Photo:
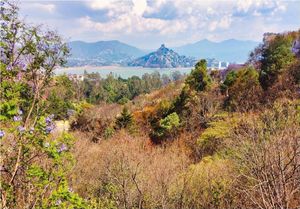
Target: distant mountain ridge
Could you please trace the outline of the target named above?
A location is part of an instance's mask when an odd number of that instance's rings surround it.
[[[139,66],[151,68],[166,68],[185,67],[189,67],[194,66],[196,60],[193,58],[188,57],[180,55],[171,49],[167,48],[163,43],[160,48],[155,51],[148,54],[142,57],[136,59],[128,64],[130,66]]]
[[[169,67],[174,66],[188,66],[191,59],[190,57],[194,57],[197,59],[206,58],[204,59],[214,58],[221,61],[242,63],[246,61],[249,54],[259,43],[254,41],[246,41],[231,39],[225,40],[221,42],[213,42],[204,38],[203,40],[191,44],[187,44],[179,47],[172,47],[173,50],[165,48],[169,50],[160,50],[169,54],[166,58],[155,56],[151,58],[149,63],[143,63],[147,57],[146,53],[151,50],[143,50],[138,48],[116,40],[108,41],[102,41],[91,43],[80,41],[74,41],[67,43],[71,49],[71,56],[68,60],[68,66],[83,66],[87,65],[96,66],[119,65],[128,66],[126,65],[135,66],[139,65],[152,67],[156,66],[160,67],[167,66]],[[155,64],[155,57],[162,62]],[[153,56],[151,53],[147,55]],[[137,58],[142,58],[138,60]]]
[[[80,41],[74,41],[67,43],[71,49],[71,56],[68,63],[72,66],[77,65],[77,66],[86,65],[104,65],[121,64],[125,65],[127,62],[145,54],[145,52],[137,48],[121,42],[116,40],[111,41],[102,41],[91,43]]]
[[[202,40],[192,44],[188,44],[178,47],[173,48],[179,53],[188,56],[192,56],[198,58],[196,59],[203,58],[213,58],[224,61],[233,62],[241,62],[241,63],[246,61],[250,52],[259,44],[259,42],[251,41],[247,41],[232,39],[225,40],[220,42],[213,42],[207,39]]]

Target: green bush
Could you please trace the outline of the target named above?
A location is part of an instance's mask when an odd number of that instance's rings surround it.
[[[154,130],[152,134],[151,135],[152,140],[156,143],[161,143],[163,139],[168,138],[166,137],[171,137],[176,133],[177,129],[180,125],[180,119],[176,112],[173,112],[164,118],[160,120],[159,120],[158,124],[154,127]]]

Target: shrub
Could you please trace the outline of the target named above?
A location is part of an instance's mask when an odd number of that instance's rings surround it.
[[[155,128],[154,126],[154,131],[152,134],[152,138],[155,143],[161,143],[163,139],[169,137],[173,137],[177,130],[180,124],[180,120],[179,117],[176,112],[170,114],[169,115],[162,119],[160,119],[158,124]]]
[[[229,116],[228,114],[224,113],[215,116],[215,120],[209,123],[208,124],[208,128],[204,130],[204,131],[201,135],[197,141],[197,153],[200,159],[208,155],[212,155],[216,153],[218,150],[218,152],[223,148],[231,134],[231,133],[237,125],[239,120],[237,116]]]
[[[300,113],[297,109],[298,103],[286,101],[284,102],[275,103],[271,109],[265,111],[258,116],[245,119],[240,124],[233,133],[232,138],[232,143],[229,144],[230,148],[237,147],[233,158],[239,170],[240,174],[238,178],[235,190],[239,192],[241,198],[240,204],[250,208],[256,207],[267,208],[296,208],[300,205],[300,200],[299,196],[300,192],[299,182],[300,176],[299,164],[300,156],[300,148],[299,144],[300,132]]]
[[[213,157],[205,157],[198,163],[190,166],[186,173],[180,178],[183,178],[182,182],[183,191],[176,197],[175,195],[175,201],[177,205],[181,205],[182,208],[234,208],[234,191],[233,193],[234,178],[233,178],[235,171],[231,161],[226,159],[221,159],[215,156]]]
[[[259,108],[261,100],[262,92],[262,90],[258,80],[259,76],[258,72],[255,69],[251,68],[245,68],[238,71],[236,77],[232,76],[232,82],[228,89],[228,96],[226,100],[225,101],[225,106],[231,110],[249,111],[250,110]]]

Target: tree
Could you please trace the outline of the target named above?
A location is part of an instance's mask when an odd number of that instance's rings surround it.
[[[250,67],[242,69],[237,72],[236,76],[233,74],[229,75],[228,79],[226,83],[229,85],[228,90],[228,95],[225,101],[225,106],[232,110],[249,111],[247,110],[258,108],[262,93],[262,90],[258,80],[259,76],[258,72],[254,69]]]
[[[284,34],[278,34],[273,40],[267,41],[262,45],[262,49],[260,50],[261,56],[261,68],[260,75],[259,79],[262,86],[265,89],[269,88],[276,80],[279,74],[281,74],[295,59],[295,55],[292,53],[291,48],[293,40],[292,36]]]
[[[190,86],[190,88],[195,90],[198,91],[202,91],[206,90],[210,87],[211,83],[211,79],[207,72],[207,65],[206,60],[203,59],[196,63],[195,67],[187,78],[185,82],[186,84]]]
[[[73,143],[72,137],[67,134],[55,137],[51,134],[54,128],[53,116],[45,114],[45,107],[47,103],[45,92],[51,82],[55,67],[65,63],[68,52],[67,46],[59,35],[52,31],[43,31],[40,26],[36,27],[27,25],[18,19],[18,6],[5,0],[1,5],[1,37],[0,41],[1,51],[0,76],[1,80],[0,90],[1,94],[0,102],[1,128],[0,132],[1,144],[0,148],[1,154],[1,208],[85,208],[85,203],[79,196],[70,190],[66,175],[72,164],[72,156],[69,150]]]
[[[74,109],[72,102],[75,98],[75,90],[72,82],[66,75],[63,75],[55,77],[54,86],[55,87],[50,88],[49,93],[47,100],[49,104],[47,108],[47,112],[50,114],[54,114],[56,119],[66,119],[68,116],[68,110],[73,109]]]
[[[236,71],[233,71],[229,72],[226,76],[226,77],[224,81],[220,86],[222,92],[227,94],[225,95],[228,96],[228,88],[232,86],[235,82],[237,78],[237,73]]]
[[[120,116],[118,118],[117,116],[116,123],[116,128],[118,129],[125,128],[129,128],[133,123],[133,116],[129,111],[127,107],[124,107],[122,111]]]

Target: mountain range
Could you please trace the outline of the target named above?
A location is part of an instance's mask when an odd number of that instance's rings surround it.
[[[71,50],[71,56],[68,61],[68,65],[73,66],[78,66],[91,65],[102,66],[116,64],[122,65],[126,65],[130,61],[145,54],[144,51],[137,48],[121,42],[116,40],[110,41],[102,41],[91,43],[81,41],[77,41],[69,42],[68,45]]]
[[[139,66],[152,67],[157,66],[168,67],[189,66],[193,59],[189,57],[194,57],[195,59],[206,58],[213,58],[222,61],[241,63],[245,62],[251,50],[252,50],[260,43],[253,41],[246,41],[231,39],[220,42],[213,42],[206,39],[194,43],[184,45],[179,47],[175,47],[171,50],[165,47],[161,47],[160,49],[149,54],[144,50],[138,48],[121,42],[116,40],[110,41],[102,41],[91,43],[80,41],[69,42],[68,44],[71,49],[71,56],[68,61],[68,66],[83,66],[87,65],[96,66],[117,65],[128,66]]]
[[[201,40],[195,43],[184,45],[179,47],[175,47],[174,50],[181,54],[188,56],[192,56],[198,58],[196,59],[203,58],[214,58],[218,60],[230,62],[234,62],[241,63],[246,61],[250,52],[260,43],[253,41],[244,41],[240,40],[232,39],[225,40],[221,42],[213,42],[206,39]]]

